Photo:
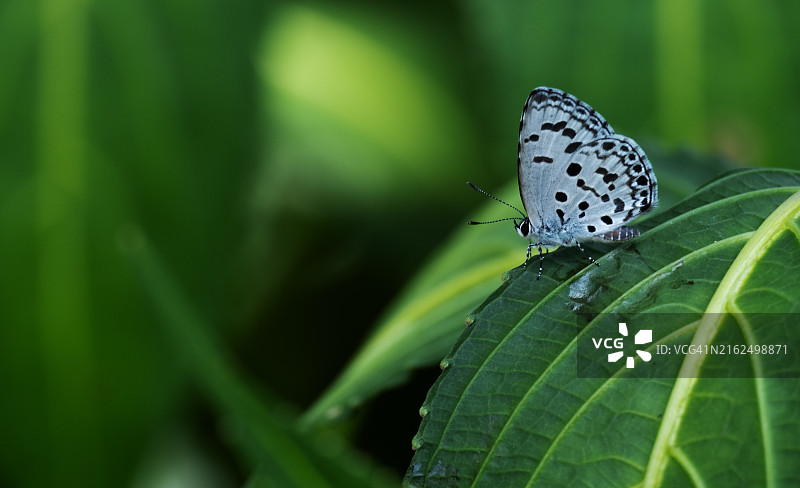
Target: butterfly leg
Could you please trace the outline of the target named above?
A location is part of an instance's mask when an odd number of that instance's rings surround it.
[[[586,256],[590,261],[592,263],[598,266],[599,266],[599,263],[590,256],[587,254],[584,253],[586,252],[585,251],[581,245],[579,244],[581,243],[577,243],[577,247],[581,250],[580,251],[586,255]]]
[[[532,252],[531,250],[533,246],[533,242],[529,242],[528,249],[527,247],[527,252],[525,261],[522,266],[524,268],[526,267],[528,262],[531,258],[532,256]]]
[[[542,243],[538,244],[539,258],[540,258],[539,263],[539,268],[537,278],[538,281],[541,277],[543,268],[542,265],[544,256],[543,253],[541,244]],[[549,255],[549,248],[547,251]]]

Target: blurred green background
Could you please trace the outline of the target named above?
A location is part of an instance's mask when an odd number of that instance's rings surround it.
[[[206,345],[227,359],[258,393],[265,406],[290,418],[310,405],[332,381],[392,299],[437,248],[484,200],[464,185],[468,179],[491,191],[514,179],[518,122],[524,100],[534,87],[547,84],[574,94],[601,112],[619,132],[634,138],[645,148],[683,148],[723,155],[739,165],[800,167],[794,150],[800,130],[800,3],[776,1],[609,0],[603,1],[302,2],[138,0],[5,0],[0,3],[0,363],[0,486],[240,486],[260,464],[247,459],[230,424],[213,365],[197,365]],[[411,458],[410,441],[418,426],[417,410],[436,370],[421,372],[409,386],[382,395],[348,423],[343,435],[391,478],[398,479]],[[177,333],[151,296],[163,296],[124,250],[142,238],[200,318]],[[658,159],[650,156],[660,181]]]

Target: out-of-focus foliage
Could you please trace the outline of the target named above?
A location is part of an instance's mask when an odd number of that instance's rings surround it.
[[[475,196],[463,183],[469,179],[492,191],[514,179],[517,120],[530,89],[546,84],[570,91],[599,110],[620,131],[642,142],[723,154],[737,163],[797,168],[792,149],[800,126],[800,95],[794,86],[800,64],[800,3],[782,2],[658,0],[449,2],[300,2],[8,0],[0,4],[0,362],[0,486],[160,486],[173,481],[188,487],[272,483],[271,465],[301,469],[305,461],[282,448],[255,459],[231,431],[229,410],[206,387],[213,372],[192,359],[193,344],[175,339],[167,306],[153,306],[151,283],[136,278],[139,267],[120,252],[120,238],[132,224],[146,236],[199,316],[197,338],[207,337],[251,379],[246,386],[270,392],[270,404],[306,407],[319,397],[399,291],[476,206]],[[287,434],[300,445],[314,444],[323,452],[340,452],[348,441],[400,474],[410,460],[409,444],[427,383],[372,417],[355,418],[341,429],[347,439]],[[701,183],[681,174],[661,174],[659,160],[651,157],[660,182],[689,185]],[[295,414],[278,417],[290,433]]]

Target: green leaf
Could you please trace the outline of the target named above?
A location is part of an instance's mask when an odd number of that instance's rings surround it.
[[[410,369],[440,361],[462,329],[466,314],[499,284],[501,272],[521,263],[525,256],[525,245],[512,229],[498,229],[491,226],[470,227],[464,223],[445,246],[443,251],[409,284],[406,290],[379,323],[380,325],[338,379],[302,418],[302,424],[306,427],[336,418],[378,391],[403,380]],[[475,215],[475,220],[489,220],[504,210],[494,203]],[[500,193],[500,197],[511,199],[517,190],[516,183]]]
[[[302,418],[301,423],[305,427],[323,424],[342,415],[374,394],[402,381],[410,369],[438,362],[447,352],[463,329],[463,320],[480,302],[500,284],[501,276],[505,271],[520,264],[525,258],[525,242],[512,230],[510,221],[499,225],[468,226],[460,222],[452,237],[407,287],[379,322],[375,331],[336,381]],[[661,164],[659,178],[662,202],[673,203],[686,196],[702,182],[726,169],[726,163],[717,159],[703,158],[687,153],[667,154],[655,147],[653,151]],[[469,216],[470,220],[485,221],[517,214],[513,210],[487,199],[481,210]],[[500,198],[520,208],[518,185],[516,180],[496,195]]]
[[[800,362],[789,360],[780,374],[796,379],[775,379],[778,373],[767,360],[752,359],[749,378],[707,378],[710,373],[738,375],[721,368],[719,357],[691,355],[681,359],[679,377],[637,378],[622,365],[601,379],[578,376],[578,340],[596,331],[604,314],[622,314],[652,325],[655,344],[705,344],[716,338],[738,337],[750,345],[785,340],[786,332],[763,322],[764,313],[797,313],[800,303],[800,173],[786,170],[747,170],[730,173],[705,186],[684,201],[640,224],[643,235],[618,247],[596,246],[587,250],[600,264],[588,267],[586,257],[575,248],[560,249],[546,258],[544,275],[537,282],[535,266],[510,271],[510,278],[472,314],[472,322],[443,363],[444,369],[419,412],[424,416],[413,446],[417,449],[405,479],[406,486],[550,486],[790,486],[800,482],[797,410],[800,406]],[[682,321],[658,322],[656,313],[671,313]]]

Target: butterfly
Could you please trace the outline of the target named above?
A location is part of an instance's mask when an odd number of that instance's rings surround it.
[[[583,253],[582,241],[623,241],[639,236],[639,230],[624,225],[654,208],[658,199],[657,181],[653,169],[642,148],[632,139],[615,133],[603,117],[588,105],[572,95],[554,88],[540,87],[532,91],[524,106],[520,122],[517,165],[520,196],[527,214],[469,183],[471,187],[517,210],[523,217],[518,224],[516,217],[486,222],[467,222],[477,224],[512,220],[519,235],[529,241],[524,267],[529,262],[534,247],[538,248],[540,260],[538,280],[542,274],[543,246],[578,246]],[[592,263],[597,264],[595,260],[587,256]]]

